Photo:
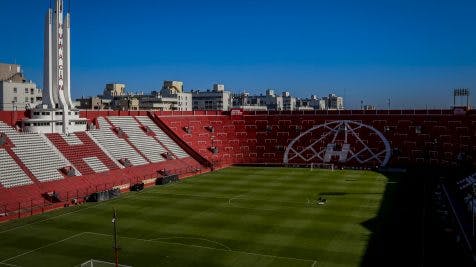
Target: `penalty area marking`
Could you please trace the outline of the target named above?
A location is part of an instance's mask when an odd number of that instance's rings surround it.
[[[90,206],[82,207],[78,208],[78,209],[73,211],[67,212],[61,214],[46,218],[41,220],[35,221],[18,226],[14,227],[4,230],[0,231],[0,235],[1,234],[9,232],[29,226],[48,221],[61,217],[68,215],[74,214],[79,212],[107,204],[111,202],[123,199],[133,198],[137,198],[139,194],[144,194],[150,192],[148,191],[143,191],[145,192],[140,192],[133,194],[130,192],[122,197],[120,197],[106,201],[95,204],[91,204]],[[176,184],[174,183],[170,183],[172,184],[163,185],[162,188],[171,185]],[[46,212],[42,214],[48,214],[49,211]]]
[[[227,252],[232,252],[258,256],[264,257],[299,261],[310,262],[312,267],[318,267],[318,260],[281,256],[273,255],[250,252],[238,250],[234,250],[223,244],[219,242],[214,241],[202,238],[188,238],[193,239],[202,240],[221,245],[222,248],[211,247],[200,245],[186,244],[178,242],[172,242],[160,240],[163,238],[145,239],[130,237],[121,236],[120,238],[123,239],[138,240],[138,241],[158,243],[170,244],[188,247],[192,247]],[[24,256],[40,250],[46,248],[50,247],[71,239],[84,235],[91,235],[112,237],[112,234],[107,234],[92,232],[82,232],[70,236],[65,238],[39,247],[19,254],[15,256],[0,261],[0,266],[5,265],[3,266],[20,267],[13,264],[7,263],[7,262]],[[182,238],[180,237],[170,237],[173,238]]]
[[[41,246],[35,249],[31,250],[25,252],[9,258],[5,259],[0,262],[0,264],[4,264],[9,261],[23,256],[37,251],[45,248],[50,247],[57,244],[77,237],[82,235],[86,233],[87,232],[80,232],[82,233],[75,234],[66,238],[53,242],[43,246]]]
[[[216,244],[220,246],[229,251],[232,251],[232,249],[226,245],[220,242],[215,241],[204,238],[190,237],[173,236],[169,237],[165,237],[150,239],[150,241],[161,240],[167,240],[180,239],[184,239],[204,241],[214,244]]]
[[[127,239],[141,241],[146,242],[170,244],[183,246],[187,247],[191,247],[200,248],[219,251],[240,253],[250,255],[266,257],[273,258],[289,260],[302,261],[311,263],[311,267],[317,267],[317,260],[311,259],[307,259],[281,256],[265,254],[250,252],[237,250],[212,247],[209,247],[200,245],[186,244],[175,242],[171,242],[163,241],[155,239],[146,239],[130,237],[121,236],[120,239]],[[112,234],[107,234],[92,232],[85,232],[82,234],[88,234],[102,236],[112,237]]]
[[[228,205],[232,207],[242,208],[244,207],[238,207],[234,205],[233,206],[233,201],[239,199],[247,201],[256,201],[264,203],[274,203],[278,204],[280,203],[297,204],[301,204],[305,205],[308,203],[305,201],[281,201],[277,200],[275,201],[267,199],[257,199],[247,198],[243,198],[241,197],[247,194],[242,194],[235,196],[231,197],[221,196],[212,196],[202,195],[188,194],[166,193],[162,193],[164,194],[160,194],[160,196],[175,196],[188,197],[192,198],[194,197],[198,198],[211,199],[218,199],[227,200]],[[136,198],[141,199],[156,199],[155,197],[139,196]],[[257,209],[260,210],[279,210],[277,209]]]
[[[22,266],[14,265],[15,264],[1,263],[0,261],[0,266],[5,266],[16,267],[20,267]]]
[[[158,194],[159,198],[161,196],[169,196],[192,197],[201,198],[220,199],[227,199],[230,197],[228,196],[215,196],[203,195],[189,194],[171,193],[162,193]],[[137,198],[140,199],[157,199],[157,196],[150,197],[148,196],[141,196]]]
[[[71,211],[56,215],[42,220],[36,221],[13,227],[12,228],[1,231],[0,230],[0,234],[6,233],[29,226],[44,222],[50,221],[54,219],[62,217],[68,215],[73,214],[86,210],[90,209],[110,203],[110,202],[122,199],[131,198],[132,198],[138,195],[135,194],[128,194],[123,197],[121,197],[102,202],[85,207],[81,207],[76,210]],[[49,211],[46,212],[42,214],[48,214]]]

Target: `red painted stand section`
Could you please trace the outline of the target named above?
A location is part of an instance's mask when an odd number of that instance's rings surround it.
[[[120,169],[96,144],[85,132],[78,132],[73,134],[84,144],[78,145],[70,145],[64,140],[60,134],[48,134],[46,135],[49,139],[55,146],[81,173],[81,174],[86,175],[95,174],[94,170],[89,167],[83,159],[90,157],[94,157],[98,158],[101,162],[111,170]]]

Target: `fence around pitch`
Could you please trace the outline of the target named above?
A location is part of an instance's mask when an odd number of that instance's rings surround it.
[[[113,182],[100,184],[76,189],[76,190],[61,191],[60,200],[59,202],[53,203],[43,198],[33,198],[7,204],[4,203],[0,204],[0,221],[5,221],[28,217],[64,207],[79,205],[83,204],[88,196],[94,193],[108,190],[128,185],[126,188],[121,188],[121,192],[128,192],[130,187],[135,184],[140,183],[146,180],[151,180],[158,178],[155,172],[147,176],[118,179]],[[185,168],[169,169],[170,173],[179,175],[180,179],[204,173],[203,166],[199,165],[191,165]],[[156,184],[152,182],[145,184],[146,187],[150,187]]]

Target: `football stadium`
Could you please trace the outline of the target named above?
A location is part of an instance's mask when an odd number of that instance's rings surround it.
[[[18,133],[12,118],[23,114],[2,113],[1,133],[2,139],[1,200],[2,220],[9,220],[0,226],[0,264],[7,266],[106,266],[115,262],[115,251],[122,266],[371,266],[431,262],[436,251],[458,255],[464,265],[472,251],[471,221],[464,205],[463,195],[474,181],[471,175],[475,117],[471,111],[456,114],[453,110],[365,112],[355,110],[323,113],[247,112],[235,110],[229,112],[206,111],[198,112],[147,112],[81,111],[80,116],[88,120],[90,130],[65,134]]]
[[[11,102],[12,110],[0,109],[0,266],[24,267],[33,266],[294,266],[321,267],[374,266],[475,266],[476,156],[476,113],[469,105],[470,90],[465,88],[453,90],[454,106],[443,109],[391,109],[389,100],[387,109],[343,109],[343,99],[331,94],[338,108],[314,109],[223,107],[224,103],[208,99],[204,107],[180,111],[181,101],[186,98],[181,82],[165,81],[168,101],[176,96],[172,111],[165,108],[77,108],[71,98],[70,12],[65,9],[62,0],[54,0],[46,14],[44,30],[44,86],[40,103],[33,106],[35,90],[16,65],[0,65],[0,85],[16,94],[26,92],[26,109],[19,109],[17,96]],[[114,87],[111,94],[121,93],[124,98],[110,98],[115,101],[130,100],[122,88]],[[224,86],[217,83],[213,91],[204,94],[224,95]],[[266,98],[277,97],[269,89]],[[286,91],[280,99],[291,99]]]

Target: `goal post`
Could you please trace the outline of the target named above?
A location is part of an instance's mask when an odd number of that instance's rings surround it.
[[[334,164],[328,163],[311,163],[310,165],[310,169],[312,172],[315,168],[320,169],[328,169],[334,171]]]
[[[115,267],[116,265],[115,263],[98,260],[92,259],[81,264],[80,267]],[[132,266],[120,264],[117,266],[122,267],[132,267]]]

